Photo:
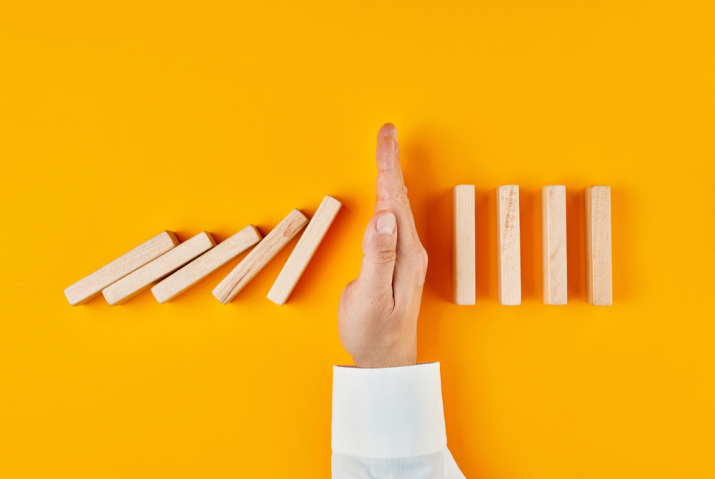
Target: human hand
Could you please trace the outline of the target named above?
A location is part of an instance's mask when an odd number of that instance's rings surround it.
[[[389,123],[382,126],[378,133],[376,157],[377,163],[376,201],[375,212],[366,229],[363,241],[363,258],[359,277],[346,286],[340,299],[338,311],[338,327],[341,343],[353,359],[355,366],[363,368],[378,368],[416,365],[416,328],[427,265],[427,254],[419,239],[410,206],[399,160],[399,148],[396,128]]]

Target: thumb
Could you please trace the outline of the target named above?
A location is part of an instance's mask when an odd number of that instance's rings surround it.
[[[396,257],[397,228],[395,215],[387,211],[378,211],[371,219],[366,229],[363,241],[363,256],[360,274],[358,281],[359,289],[369,297],[373,297],[385,295],[393,298],[392,283]]]

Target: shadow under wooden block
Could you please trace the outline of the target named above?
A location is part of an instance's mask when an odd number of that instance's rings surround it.
[[[567,239],[567,271],[568,297],[570,301],[578,300],[586,301],[585,252],[584,195],[583,189],[570,189],[567,185],[566,192],[566,215],[567,219],[566,223]]]

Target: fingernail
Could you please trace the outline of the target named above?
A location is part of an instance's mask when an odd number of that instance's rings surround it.
[[[376,226],[377,229],[380,234],[394,234],[396,227],[396,220],[394,214],[388,213],[378,219]]]

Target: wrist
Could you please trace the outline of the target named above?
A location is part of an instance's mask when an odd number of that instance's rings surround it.
[[[380,355],[371,355],[363,357],[357,356],[352,356],[353,360],[354,366],[358,368],[391,368],[398,367],[413,366],[417,364],[416,357],[416,352],[415,354],[403,356],[384,357]]]

